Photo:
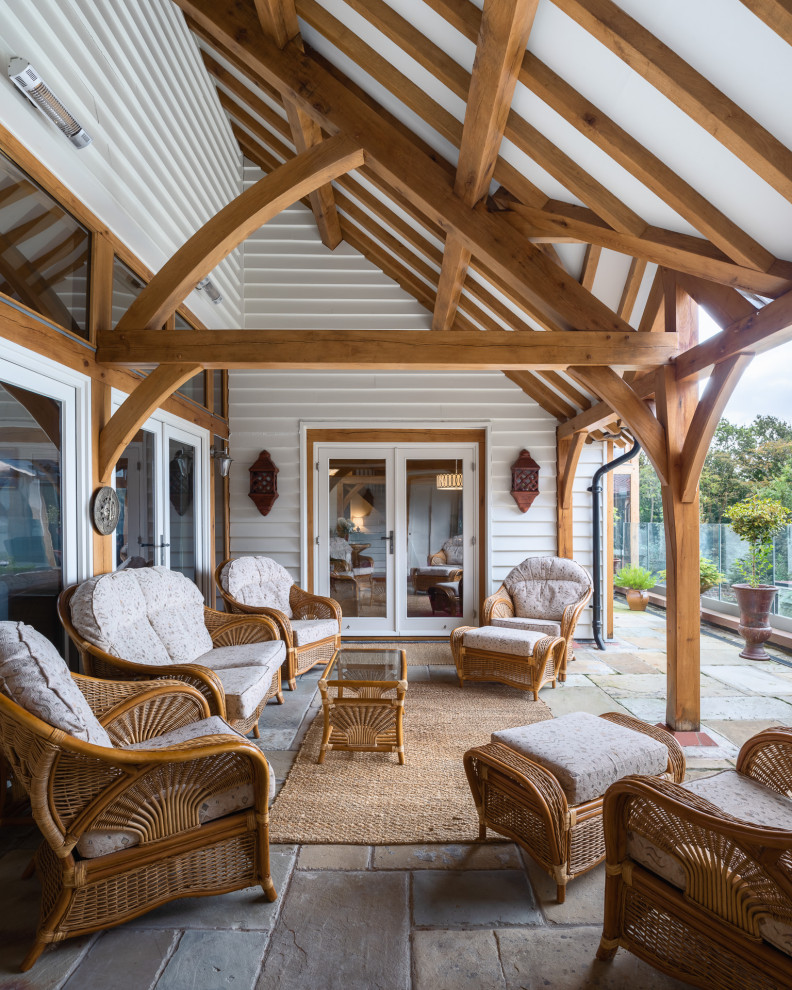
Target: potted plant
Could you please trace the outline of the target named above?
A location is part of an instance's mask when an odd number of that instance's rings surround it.
[[[700,595],[702,595],[715,586],[724,581],[726,576],[719,571],[713,561],[708,558],[702,556],[700,559]],[[661,570],[657,576],[658,582],[666,583],[666,570]]]
[[[645,611],[649,599],[648,592],[656,583],[656,576],[649,570],[640,566],[630,565],[621,568],[614,576],[614,585],[624,589],[628,607],[632,610]]]
[[[778,589],[772,585],[761,583],[762,576],[766,575],[772,552],[773,536],[792,520],[792,515],[780,502],[754,494],[731,508],[731,529],[748,544],[748,555],[737,562],[743,573],[748,579],[748,583],[732,584],[740,610],[740,623],[738,629],[745,642],[745,647],[739,655],[743,658],[757,660],[770,659],[763,646],[773,632],[769,623],[769,614]]]

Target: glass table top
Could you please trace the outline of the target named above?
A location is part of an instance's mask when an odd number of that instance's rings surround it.
[[[334,662],[328,671],[328,679],[333,682],[366,681],[400,681],[403,677],[403,651],[399,649],[342,649],[336,655]]]

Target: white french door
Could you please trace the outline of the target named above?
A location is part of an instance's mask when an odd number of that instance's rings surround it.
[[[205,596],[211,593],[209,538],[210,527],[207,459],[210,435],[200,427],[186,428],[175,418],[161,412],[145,423],[125,449],[116,466],[115,481],[122,509],[115,539],[115,566],[134,557],[181,572],[200,587]]]
[[[335,598],[341,605],[344,617],[342,630],[345,635],[436,635],[473,620],[477,589],[475,541],[478,444],[358,444],[318,443],[316,449],[314,572],[319,593]]]

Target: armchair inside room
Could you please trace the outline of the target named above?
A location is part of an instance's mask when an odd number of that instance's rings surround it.
[[[280,667],[286,659],[286,647],[280,640],[277,625],[265,616],[233,616],[205,607],[200,589],[180,573],[161,567],[148,567],[139,569],[126,569],[99,575],[63,591],[57,603],[62,624],[79,651],[85,674],[112,679],[181,679],[197,688],[207,699],[212,713],[227,719],[234,729],[246,734],[252,730],[259,736],[258,721],[270,697],[282,702]]]
[[[266,617],[275,623],[286,649],[286,671],[290,690],[296,689],[296,678],[319,663],[328,663],[340,645],[341,606],[333,599],[311,594],[298,587],[284,567],[270,558],[262,556],[248,556],[222,561],[216,569],[215,580],[228,609],[233,612]]]
[[[449,582],[457,582],[463,577],[463,535],[457,535],[445,541],[440,549],[428,555],[426,567],[416,567],[412,569],[412,579],[414,592],[428,592],[432,586]]]
[[[197,689],[179,681],[106,681],[70,673],[52,644],[32,627],[16,622],[0,622],[0,747],[6,764],[28,795],[34,819],[44,839],[33,861],[43,889],[36,941],[20,965],[23,971],[31,967],[48,944],[118,925],[177,897],[210,895],[260,885],[269,901],[277,897],[269,869],[268,807],[275,781],[263,752],[217,716],[209,716],[209,704]]]
[[[758,733],[742,746],[736,768],[679,785],[644,777],[628,777],[612,785],[605,795],[604,812],[607,870],[603,935],[597,958],[609,960],[621,946],[673,977],[707,990],[792,987],[792,798],[792,728],[774,728]]]
[[[339,603],[345,616],[358,616],[362,605],[371,601],[372,591],[372,576],[374,569],[374,559],[362,553],[362,549],[368,548],[367,544],[362,547],[353,545],[345,538],[338,536],[331,536],[329,542],[330,574],[331,597]]]
[[[499,589],[484,602],[483,624],[544,633],[549,636],[563,637],[566,644],[562,666],[565,671],[568,660],[574,659],[571,648],[572,638],[579,616],[592,594],[592,583],[590,575],[582,566],[570,559],[549,556],[528,558],[510,572]]]

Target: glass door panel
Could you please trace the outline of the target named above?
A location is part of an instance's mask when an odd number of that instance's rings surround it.
[[[170,568],[183,574],[192,581],[196,581],[196,448],[180,439],[169,437],[168,442],[168,508],[169,522]]]
[[[115,532],[116,554],[116,566],[144,566],[162,563],[162,551],[156,538],[155,497],[156,485],[156,437],[151,431],[141,429],[127,446],[117,463],[115,475],[116,489],[120,503],[120,520]]]
[[[62,588],[63,549],[62,434],[62,404],[56,400],[12,384],[0,384],[0,620],[23,621],[32,625],[62,650],[63,638],[56,612],[57,597]]]

